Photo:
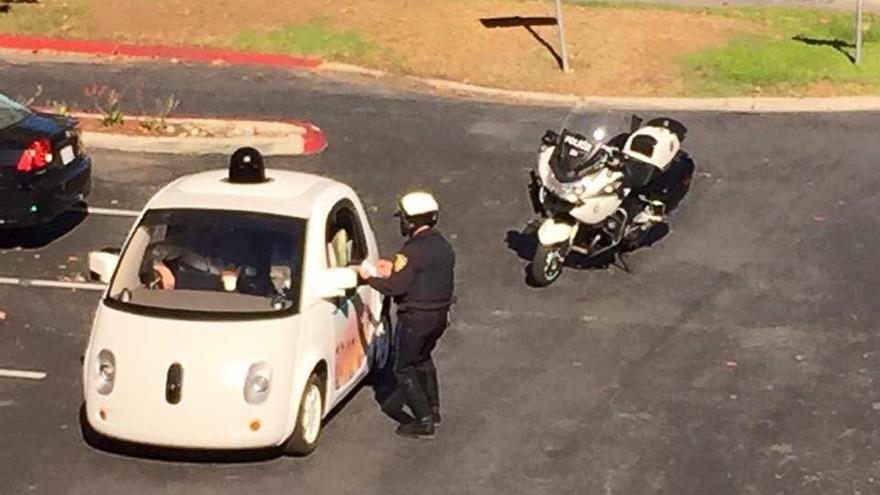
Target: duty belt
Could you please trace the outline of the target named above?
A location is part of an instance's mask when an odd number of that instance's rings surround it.
[[[443,301],[409,301],[398,303],[398,311],[405,311],[414,310],[421,311],[437,311],[449,309],[450,306],[455,302],[455,298]]]

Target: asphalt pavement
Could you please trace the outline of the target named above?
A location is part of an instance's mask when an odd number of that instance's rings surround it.
[[[384,253],[391,255],[400,241],[391,214],[396,193],[413,185],[433,187],[443,207],[441,226],[458,251],[458,297],[453,325],[437,350],[445,421],[435,441],[397,439],[392,421],[381,413],[366,386],[331,419],[316,453],[303,459],[279,457],[229,462],[129,456],[95,450],[83,443],[76,418],[81,401],[80,364],[99,293],[1,285],[0,368],[46,370],[44,381],[0,380],[0,493],[178,494],[263,493],[363,494],[434,493],[615,494],[871,494],[880,492],[880,353],[875,285],[880,276],[880,184],[876,114],[771,115],[698,113],[674,115],[691,128],[685,146],[697,160],[698,173],[689,197],[671,219],[671,232],[656,244],[631,256],[632,274],[612,268],[567,270],[553,287],[535,290],[523,280],[529,241],[518,233],[531,217],[525,186],[541,133],[561,123],[567,110],[444,99],[282,71],[172,65],[0,65],[0,92],[25,95],[40,83],[47,98],[87,104],[81,88],[94,82],[125,90],[125,99],[148,101],[173,93],[181,100],[180,113],[308,119],[326,131],[329,147],[318,156],[269,160],[269,166],[321,173],[353,185],[366,201]],[[87,251],[121,243],[131,221],[127,217],[71,215],[44,234],[31,237],[0,235],[0,276],[70,279],[84,272]],[[92,206],[136,210],[162,185],[181,174],[226,166],[226,156],[145,155],[91,150],[96,167]]]

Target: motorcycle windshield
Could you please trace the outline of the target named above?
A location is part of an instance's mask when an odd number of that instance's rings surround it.
[[[556,178],[562,182],[571,182],[602,169],[608,152],[600,145],[604,145],[614,148],[622,148],[628,135],[629,123],[629,116],[624,113],[595,110],[579,104],[570,109],[560,126],[558,144],[550,164]]]
[[[605,153],[595,144],[586,139],[583,135],[563,129],[558,145],[550,161],[551,168],[556,178],[562,182],[569,182],[574,181],[587,174],[593,172],[601,167]]]

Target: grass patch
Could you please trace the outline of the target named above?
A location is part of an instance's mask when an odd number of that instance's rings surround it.
[[[789,94],[817,84],[841,87],[845,93],[860,92],[875,92],[880,90],[880,28],[875,27],[879,14],[871,12],[863,13],[863,48],[861,66],[851,63],[855,53],[854,13],[849,11],[784,7],[694,7],[632,2],[611,2],[604,0],[564,0],[569,4],[590,8],[643,10],[651,9],[705,14],[747,21],[755,25],[755,33],[734,38],[724,47],[709,50],[686,56],[679,60],[686,78],[687,94],[699,96],[725,96],[749,94]]]
[[[699,12],[708,10],[708,8],[669,4],[631,1],[586,0],[563,0],[563,4],[573,5],[582,7],[612,9],[647,10],[659,10],[689,12]],[[545,0],[549,3],[553,3],[553,0]]]
[[[872,28],[876,16],[872,13],[864,14],[863,49],[862,65],[855,66],[850,59],[855,55],[853,14],[849,12],[768,7],[762,8],[710,9],[715,14],[748,20],[763,28],[759,33],[733,39],[725,47],[708,50],[687,56],[680,61],[686,74],[690,93],[707,96],[722,96],[738,94],[784,94],[816,84],[836,86],[857,86],[864,90],[880,89],[880,30]]]
[[[0,33],[11,34],[36,34],[50,36],[74,36],[83,34],[86,27],[78,24],[77,20],[83,17],[84,8],[79,0],[70,0],[65,2],[16,3],[2,4],[9,6],[7,11],[0,11]]]
[[[325,22],[315,22],[303,24],[293,25],[267,32],[259,32],[249,31],[240,33],[234,40],[234,45],[239,48],[256,51],[300,55],[314,55],[353,60],[361,60],[373,53],[373,45],[358,33],[353,31],[337,31],[333,29]]]

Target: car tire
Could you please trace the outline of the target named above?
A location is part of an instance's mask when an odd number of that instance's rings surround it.
[[[324,405],[324,384],[319,374],[313,372],[306,383],[302,394],[296,419],[296,424],[291,435],[285,443],[283,450],[286,455],[305,456],[315,450],[321,431],[321,427]]]

